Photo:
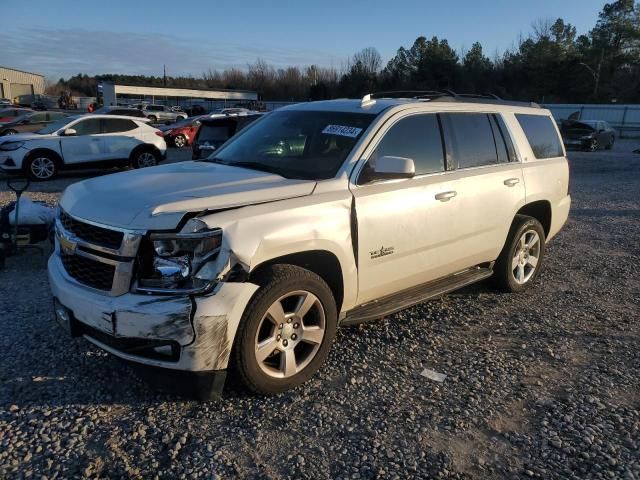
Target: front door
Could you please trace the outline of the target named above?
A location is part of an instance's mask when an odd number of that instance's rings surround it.
[[[384,156],[397,156],[413,159],[416,170],[416,177],[406,180],[388,180],[378,181],[374,178],[367,178],[369,169],[365,166],[352,190],[355,201],[358,235],[357,239],[359,292],[357,302],[361,304],[437,278],[443,274],[434,267],[438,256],[446,255],[451,238],[449,223],[457,215],[458,203],[451,197],[454,186],[446,167],[439,120],[437,114],[418,114],[399,118],[386,130],[368,159],[367,165]]]

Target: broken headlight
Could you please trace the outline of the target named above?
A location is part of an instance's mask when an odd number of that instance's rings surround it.
[[[211,287],[214,280],[207,275],[198,275],[203,267],[216,258],[220,248],[222,237],[222,229],[210,229],[205,223],[198,219],[190,219],[179,233],[152,233],[141,246],[138,258],[137,290],[155,293],[197,293],[205,291]]]

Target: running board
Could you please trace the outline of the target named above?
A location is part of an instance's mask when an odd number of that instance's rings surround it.
[[[359,306],[347,312],[345,317],[339,325],[351,325],[382,318],[414,305],[442,295],[490,277],[493,273],[492,264],[488,267],[478,267],[460,272],[450,276],[423,284],[377,300]]]

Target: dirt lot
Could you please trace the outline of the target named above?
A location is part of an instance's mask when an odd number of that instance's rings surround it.
[[[640,155],[628,153],[640,143],[619,142],[613,152],[571,153],[573,208],[567,226],[550,245],[544,270],[534,289],[519,295],[496,294],[488,285],[481,284],[410,309],[376,323],[341,330],[327,364],[313,380],[297,390],[272,398],[252,397],[231,389],[220,402],[197,403],[157,393],[138,380],[128,367],[82,340],[69,340],[53,321],[43,256],[12,257],[0,280],[0,478],[412,478],[640,478]],[[54,203],[64,186],[83,177],[76,174],[31,188],[34,197]],[[448,375],[441,384],[419,375],[424,366]],[[0,185],[0,205],[11,199],[4,186]]]

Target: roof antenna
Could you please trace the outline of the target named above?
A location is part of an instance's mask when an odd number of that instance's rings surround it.
[[[372,94],[368,94],[364,95],[361,101],[361,108],[366,108],[371,106],[375,104],[376,100],[372,98]]]

